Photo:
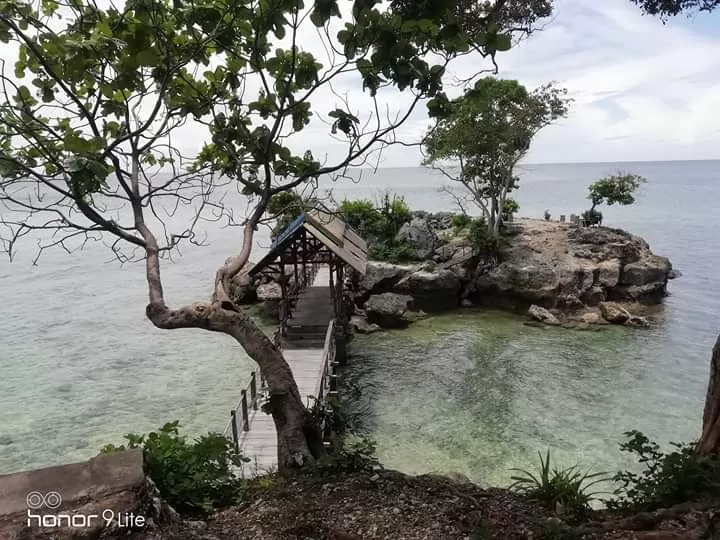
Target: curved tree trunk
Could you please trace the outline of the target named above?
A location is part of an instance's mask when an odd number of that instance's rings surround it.
[[[697,452],[702,455],[708,455],[720,453],[720,337],[719,335],[712,352],[709,383],[707,391],[703,421],[703,432],[697,448]]]
[[[270,407],[278,437],[278,458],[279,472],[286,475],[325,453],[321,435],[316,422],[310,412],[304,405],[291,370],[281,352],[247,315],[238,310],[229,309],[227,303],[215,301],[195,304],[172,310],[161,304],[149,304],[146,311],[148,318],[159,328],[167,329],[188,328],[200,328],[229,335],[235,339],[259,366],[270,390]]]

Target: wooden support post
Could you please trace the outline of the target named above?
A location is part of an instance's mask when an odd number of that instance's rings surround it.
[[[243,423],[243,431],[249,431],[249,420],[248,411],[247,396],[247,392],[244,388],[241,392],[241,411]]]
[[[231,426],[233,441],[236,451],[240,452],[239,451],[239,440],[237,426],[236,410],[232,409],[230,415],[231,413]]]
[[[254,370],[251,374],[250,384],[250,388],[251,404],[253,410],[257,411],[258,409],[257,385],[256,378],[256,373]]]

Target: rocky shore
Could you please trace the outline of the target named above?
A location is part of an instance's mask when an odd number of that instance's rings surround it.
[[[402,328],[428,314],[476,306],[498,307],[524,314],[530,324],[584,328],[606,324],[621,324],[639,327],[652,325],[648,307],[660,304],[667,293],[667,283],[676,275],[668,258],[653,254],[646,240],[622,230],[603,227],[580,227],[570,223],[525,219],[509,223],[499,257],[490,259],[478,253],[464,232],[452,227],[452,214],[431,214],[416,212],[412,221],[404,226],[398,236],[426,259],[420,263],[406,264],[370,261],[365,275],[352,286],[352,303],[355,307],[351,324],[357,332],[366,333],[385,328]],[[261,301],[271,314],[279,296],[279,287],[271,282],[253,283],[245,275],[236,277],[235,300],[239,302]]]

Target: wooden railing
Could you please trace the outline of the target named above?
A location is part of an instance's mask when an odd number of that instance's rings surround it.
[[[239,403],[230,411],[230,420],[224,431],[224,435],[232,440],[237,450],[240,450],[241,432],[251,431],[251,421],[250,410],[257,411],[266,397],[267,391],[264,379],[259,371],[253,371],[248,386],[241,391],[241,397]],[[322,358],[322,374],[317,386],[315,400],[321,407],[325,406],[327,398],[335,393],[336,341],[336,324],[334,318],[329,324],[326,332]],[[308,408],[312,405],[308,402],[312,396],[308,396],[306,404]],[[324,433],[324,419],[321,427]],[[260,383],[258,388],[258,378]]]
[[[224,431],[224,435],[229,438],[232,437],[233,442],[239,451],[240,431],[246,432],[250,430],[250,410],[257,411],[264,396],[265,392],[265,381],[259,371],[252,371],[249,383],[245,389],[241,390],[241,397],[238,403],[230,412],[230,420]]]

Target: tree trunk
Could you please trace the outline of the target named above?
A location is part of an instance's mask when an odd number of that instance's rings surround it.
[[[322,437],[316,421],[304,405],[291,370],[281,352],[247,315],[238,310],[229,309],[227,303],[215,301],[211,303],[198,303],[175,310],[170,310],[162,305],[150,304],[147,309],[147,316],[157,327],[166,329],[187,328],[200,328],[229,335],[235,339],[259,366],[270,390],[270,411],[273,417],[278,437],[278,469],[281,474],[287,475],[324,454]]]
[[[705,407],[703,421],[703,432],[697,448],[697,452],[702,455],[708,455],[720,453],[720,337],[719,335],[712,352],[710,371],[710,375],[706,397]]]

